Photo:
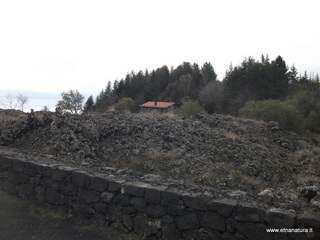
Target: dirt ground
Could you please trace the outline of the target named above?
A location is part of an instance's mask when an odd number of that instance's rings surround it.
[[[109,227],[104,227],[95,225],[82,220],[73,218],[69,219],[57,211],[44,208],[27,201],[18,198],[1,191],[0,192],[0,239],[5,240],[74,240],[125,240],[136,240],[141,239],[134,235],[128,235],[119,232]]]

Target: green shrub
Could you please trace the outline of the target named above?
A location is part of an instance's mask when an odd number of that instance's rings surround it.
[[[199,104],[199,102],[191,100],[187,100],[189,101],[183,101],[182,105],[178,111],[178,114],[182,116],[183,117],[189,117],[196,114],[206,114],[206,112],[203,107]]]
[[[274,121],[278,122],[280,127],[287,130],[294,131],[300,133],[302,130],[302,126],[303,120],[301,115],[297,109],[291,104],[287,101],[271,100],[263,100],[261,101],[250,101],[246,103],[244,107],[240,109],[240,117],[257,119],[258,120],[270,121]]]
[[[120,112],[122,113],[127,111],[131,112],[134,108],[134,102],[131,98],[125,97],[126,98],[121,98],[115,105],[115,110]]]
[[[277,100],[250,101],[245,104],[243,108],[240,109],[240,117],[250,118],[267,121],[277,121],[280,127],[284,129],[289,130],[295,131],[299,133],[305,130],[309,130],[313,132],[320,132],[320,103],[319,99],[315,97],[313,93],[309,91],[303,91],[283,101]]]
[[[315,110],[317,103],[317,99],[315,98],[313,93],[309,91],[304,91],[294,96],[292,100],[291,100],[293,104],[296,108],[303,116],[303,117],[307,117],[311,112]]]
[[[303,128],[314,132],[320,132],[320,104],[319,99],[316,98],[312,92],[308,91],[304,91],[294,96],[289,100],[295,108],[299,111],[303,118]]]
[[[309,113],[306,119],[305,124],[305,128],[313,132],[320,132],[320,103],[318,103],[314,110]]]

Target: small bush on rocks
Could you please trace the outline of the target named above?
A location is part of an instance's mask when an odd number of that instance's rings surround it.
[[[308,130],[314,132],[320,132],[320,104],[319,99],[316,98],[313,93],[308,91],[304,91],[285,100],[273,100],[251,101],[247,102],[244,107],[240,109],[240,115],[241,117],[267,121],[274,121],[278,122],[280,127],[286,130],[294,131],[301,134],[303,130]]]
[[[302,130],[302,119],[301,114],[297,111],[295,107],[290,104],[286,101],[272,100],[265,100],[261,101],[250,101],[246,103],[244,107],[240,109],[240,116],[246,118],[251,118],[259,120],[270,121],[274,121],[278,122],[280,127],[283,129],[293,131],[300,133]]]
[[[178,112],[178,114],[182,116],[183,117],[189,117],[196,114],[206,114],[206,112],[202,106],[196,101],[190,100],[188,101],[184,101],[182,105]]]
[[[132,112],[131,111],[133,110],[134,106],[134,101],[130,98],[121,98],[115,105],[115,110],[118,111],[122,113],[126,111]]]

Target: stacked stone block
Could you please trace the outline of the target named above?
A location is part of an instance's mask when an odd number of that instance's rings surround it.
[[[320,239],[320,215],[316,212],[306,212],[298,215],[291,211],[275,208],[267,209],[248,203],[241,203],[232,199],[212,199],[201,194],[191,194],[187,192],[183,193],[167,187],[156,187],[148,183],[137,181],[116,180],[112,177],[101,173],[90,174],[83,170],[52,164],[45,164],[21,160],[0,156],[0,188],[8,192],[48,206],[55,207],[64,212],[94,220],[100,224],[114,227],[128,233],[133,232],[146,239]],[[266,228],[313,228],[313,233],[267,233]]]

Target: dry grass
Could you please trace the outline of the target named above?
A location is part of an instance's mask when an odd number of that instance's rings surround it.
[[[174,112],[167,112],[161,113],[152,111],[150,112],[146,112],[142,113],[142,112],[134,114],[132,115],[135,117],[141,119],[148,119],[153,120],[158,119],[160,116],[164,116],[170,118],[176,118],[176,114],[175,116]]]
[[[312,184],[320,182],[320,177],[317,175],[319,171],[320,167],[320,147],[314,147],[310,148],[306,148],[296,152],[291,155],[291,158],[295,160],[297,167],[302,168],[306,171],[307,171],[307,175],[306,173],[302,174],[297,174],[293,176],[293,180],[296,184],[300,185],[307,184]]]
[[[250,119],[243,119],[245,123],[246,122],[255,124],[259,126],[263,126],[266,125],[266,122],[262,120]]]
[[[207,166],[205,168],[197,170],[195,174],[189,175],[191,176],[187,179],[190,180],[187,182],[193,183],[214,187],[220,186],[224,186],[228,185],[228,181],[232,178],[230,171],[233,167],[233,163],[221,162],[212,162],[209,160],[207,161],[205,160],[200,162],[203,166]]]
[[[247,131],[246,127],[243,126],[239,124],[240,123],[236,121],[232,121],[230,124],[234,129],[235,131],[239,131],[241,133],[246,133]]]
[[[89,112],[84,116],[89,116],[94,118],[98,118],[99,117],[100,119],[100,123],[101,122],[106,125],[108,125],[112,123],[114,121],[110,118],[100,118],[102,115],[103,117],[103,113],[99,112]]]
[[[265,146],[267,150],[269,148],[273,146],[269,145],[268,144],[266,138],[262,137],[263,136],[259,136],[257,137],[252,137],[249,139],[251,142],[261,144],[266,144],[263,146]]]
[[[175,160],[179,154],[176,150],[168,151],[170,152],[165,152],[157,150],[153,150],[146,153],[145,154],[146,158],[153,161],[162,161]]]
[[[215,187],[217,184],[217,180],[216,182],[217,177],[215,176],[213,176],[213,174],[209,172],[206,172],[200,175],[196,175],[192,177],[191,176],[190,182],[194,182],[194,183],[208,186]]]
[[[174,165],[179,165],[179,171],[184,165],[182,161],[178,159],[179,152],[174,150],[167,152],[163,152],[159,150],[153,150],[146,152],[142,152],[135,156],[130,155],[128,156],[117,156],[110,159],[106,162],[106,166],[114,167],[118,169],[133,171],[137,171],[145,173],[152,173],[160,175],[165,177],[169,177],[168,174],[170,175],[170,172],[178,168]]]
[[[320,142],[320,134],[318,133],[319,134],[314,134],[314,138],[319,142]]]
[[[241,138],[236,134],[232,132],[228,131],[224,129],[221,129],[219,130],[222,135],[223,135],[228,139],[234,141],[241,141]]]
[[[309,149],[310,148],[303,149],[295,153],[296,158],[300,159],[304,160],[302,159],[310,158],[320,161],[320,147],[314,147]]]
[[[310,151],[319,158],[320,156],[320,147],[315,147]]]
[[[41,152],[44,154],[49,155],[54,155],[55,151],[53,147],[47,146],[43,148]]]
[[[238,129],[239,132],[244,134],[245,132],[246,134],[247,130],[244,126],[239,126]]]
[[[115,112],[115,106],[113,105],[111,106],[107,109],[107,112]]]
[[[298,185],[311,184],[311,185],[315,183],[319,183],[320,182],[320,178],[316,176],[312,175],[307,175],[303,174],[303,175],[298,174],[293,176],[293,181]]]
[[[14,122],[19,121],[28,116],[27,115],[27,114],[23,112],[18,110],[4,109],[0,109],[0,121],[3,122]]]
[[[232,121],[230,124],[232,127],[237,128],[240,126],[239,122],[235,121]]]
[[[111,119],[105,119],[104,122],[105,125],[109,125],[114,121]]]
[[[86,116],[95,117],[99,117],[103,114],[102,113],[98,112],[93,112],[89,111],[91,112],[86,113]]]
[[[255,190],[260,191],[264,190],[266,187],[262,180],[257,177],[248,176],[244,175],[242,178],[243,181],[248,184],[252,186]]]
[[[163,117],[164,116],[171,118],[176,118],[176,114],[175,116],[174,112],[165,112],[167,113],[163,113]]]
[[[160,114],[161,113],[151,112],[147,112],[145,113],[141,113],[133,114],[133,116],[139,119],[148,119],[153,120],[158,118]]]

